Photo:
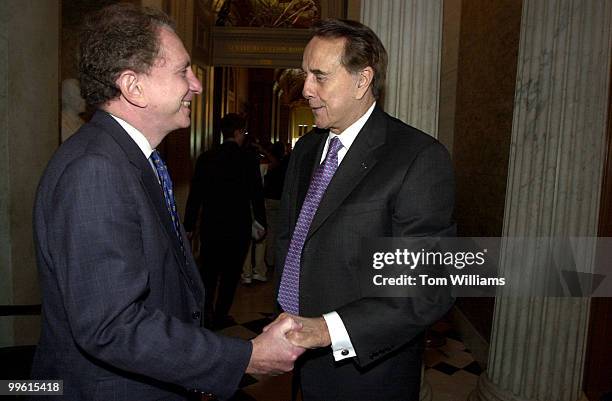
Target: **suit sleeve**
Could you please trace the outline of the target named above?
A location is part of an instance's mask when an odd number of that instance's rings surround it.
[[[213,392],[223,398],[228,398],[236,389],[250,358],[251,344],[245,341],[216,335],[191,323],[185,322],[160,309],[147,307],[144,300],[160,289],[158,284],[152,283],[144,252],[140,209],[145,205],[135,199],[134,192],[139,184],[114,163],[102,156],[89,155],[74,161],[61,178],[54,193],[47,234],[52,237],[55,274],[73,337],[78,346],[90,357],[116,368],[187,388]],[[164,261],[154,261],[158,268],[178,268],[172,257]],[[171,309],[187,307],[188,303],[166,306]],[[191,297],[187,290],[182,299]]]
[[[453,304],[454,300],[447,289],[442,289],[437,292],[433,291],[422,298],[364,298],[345,305],[337,310],[349,334],[357,354],[357,363],[362,366],[369,365],[413,340],[429,326],[443,316]],[[421,150],[407,172],[398,193],[392,213],[392,236],[397,237],[422,236],[454,236],[455,230],[452,215],[454,207],[454,180],[451,162],[446,149],[436,141]]]

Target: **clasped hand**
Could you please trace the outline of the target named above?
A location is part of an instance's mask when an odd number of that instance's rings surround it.
[[[276,320],[264,328],[262,334],[252,340],[253,346],[253,352],[246,372],[257,374],[279,374],[291,371],[297,358],[307,349],[317,348],[329,346],[331,342],[325,321],[322,317],[316,318],[306,318],[286,313],[282,313]]]

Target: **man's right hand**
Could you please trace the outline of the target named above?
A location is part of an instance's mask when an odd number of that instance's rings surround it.
[[[286,337],[287,333],[293,330],[299,330],[302,326],[288,315],[284,315],[268,326],[266,331],[252,340],[253,348],[251,358],[247,367],[246,373],[253,374],[279,374],[291,371],[297,358],[306,350],[304,348],[293,346]]]

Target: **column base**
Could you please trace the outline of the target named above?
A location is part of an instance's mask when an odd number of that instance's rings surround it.
[[[523,398],[509,392],[501,389],[487,377],[486,372],[483,372],[480,376],[475,390],[468,396],[468,401],[539,401],[539,400]],[[589,401],[583,391],[580,397],[577,401]]]
[[[501,389],[487,377],[486,372],[483,372],[480,376],[475,389],[468,397],[468,401],[535,401],[519,397],[507,391]]]
[[[419,400],[420,401],[432,401],[433,399],[433,395],[432,391],[431,386],[427,380],[423,377],[421,381]]]

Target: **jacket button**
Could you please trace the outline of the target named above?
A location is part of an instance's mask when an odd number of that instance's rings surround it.
[[[349,353],[350,352],[346,349],[344,349],[341,351],[341,355],[343,356],[347,356]]]
[[[200,312],[198,311],[196,311],[192,313],[192,318],[195,320],[199,320],[201,316]]]

